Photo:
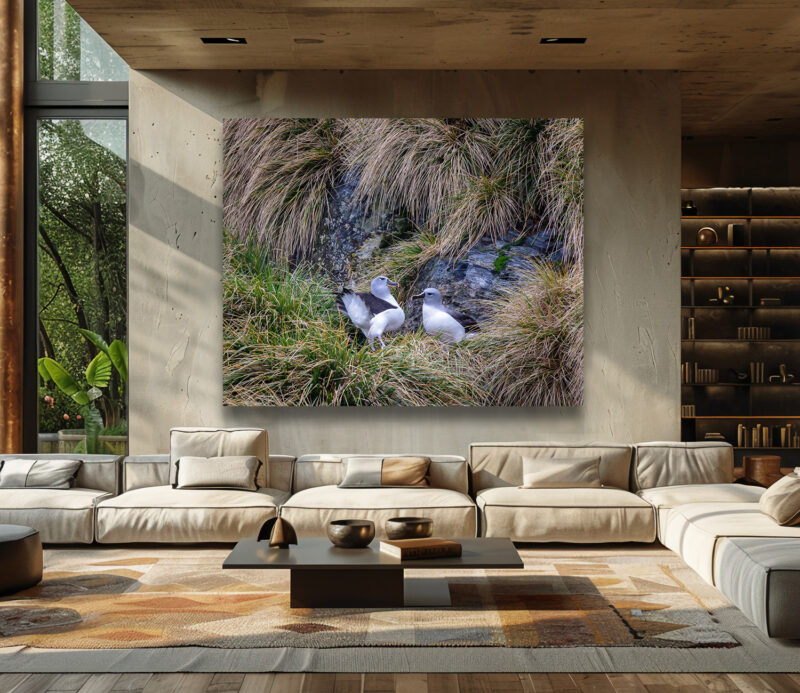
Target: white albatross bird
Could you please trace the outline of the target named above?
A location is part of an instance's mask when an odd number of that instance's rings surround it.
[[[423,298],[422,317],[423,327],[428,334],[439,337],[442,341],[448,344],[456,344],[468,337],[468,333],[478,330],[478,324],[475,319],[464,313],[453,310],[443,305],[442,296],[439,290],[432,288],[425,288],[421,294],[412,297],[416,299]]]
[[[405,313],[390,292],[389,287],[398,287],[397,283],[391,281],[385,276],[379,276],[372,280],[370,287],[370,292],[355,292],[350,289],[345,289],[336,297],[336,307],[342,313],[348,316],[353,323],[360,329],[368,340],[370,348],[374,350],[374,339],[378,340],[382,347],[386,347],[382,337],[383,333],[398,330],[402,325],[405,319]]]

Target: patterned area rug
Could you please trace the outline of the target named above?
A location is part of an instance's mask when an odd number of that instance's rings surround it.
[[[325,648],[371,646],[487,646],[511,648],[572,647],[738,648],[739,642],[718,624],[713,611],[729,605],[719,593],[705,583],[675,555],[665,549],[569,550],[521,549],[525,570],[425,572],[425,577],[447,577],[453,604],[450,608],[374,609],[289,609],[287,571],[221,570],[228,548],[93,548],[45,550],[45,577],[39,586],[0,600],[0,647],[23,645],[30,647],[80,649],[197,646],[219,648],[295,647]]]

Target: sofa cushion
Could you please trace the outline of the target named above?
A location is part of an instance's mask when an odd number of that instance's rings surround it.
[[[532,458],[523,457],[523,488],[597,488],[601,487],[600,472],[600,456],[591,457],[563,458],[544,458],[540,457]]]
[[[379,456],[371,457],[348,457],[343,460],[343,478],[339,486],[343,488],[365,488],[423,486],[429,486],[429,470],[431,462],[430,458],[417,456],[383,458]]]
[[[347,458],[368,458],[366,459],[397,457],[422,456],[430,458],[429,481],[431,487],[453,490],[465,494],[469,493],[469,479],[468,466],[464,457],[453,455],[433,455],[427,454],[415,455],[411,453],[396,453],[394,454],[368,455],[364,454],[308,454],[298,458],[294,466],[293,489],[294,493],[315,487],[340,484],[343,477],[343,460]]]
[[[600,456],[600,476],[602,485],[627,490],[629,486],[629,479],[632,455],[632,447],[628,445],[597,443],[588,443],[536,442],[502,443],[473,443],[470,447],[470,466],[472,471],[473,487],[476,492],[484,489],[505,486],[521,486],[523,482],[523,458],[585,457]]]
[[[0,489],[0,523],[24,525],[39,530],[43,543],[91,543],[94,539],[94,517],[95,505],[100,501],[111,497],[110,493],[93,489],[76,488],[66,489],[50,489],[27,488],[23,489]]]
[[[377,538],[386,538],[384,527],[386,519],[398,516],[423,516],[433,519],[433,532],[440,537],[475,537],[477,524],[477,508],[469,496],[453,490],[440,488],[412,487],[365,489],[341,488],[334,485],[311,487],[295,494],[282,506],[281,516],[292,524],[300,537],[326,536],[326,527],[330,521],[338,519],[369,519],[375,522]]]
[[[68,489],[74,487],[79,469],[83,461],[79,459],[32,459],[12,458],[0,461],[0,488],[37,488]]]
[[[733,482],[734,457],[733,449],[727,442],[650,442],[634,445],[633,483],[632,488],[636,490],[677,485],[706,484],[721,484]]]
[[[0,455],[0,461],[12,459],[33,459],[48,460],[59,459],[80,460],[84,461],[79,467],[75,486],[79,488],[100,490],[116,494],[118,490],[118,473],[120,457],[115,455],[82,454],[62,453],[31,453],[29,454],[8,454]]]
[[[654,507],[634,494],[616,488],[578,488],[526,489],[514,487],[501,487],[481,490],[476,497],[481,513],[482,536],[495,537],[508,537],[515,541],[593,543],[616,542],[653,542],[655,533]]]
[[[277,508],[287,497],[288,493],[269,489],[250,491],[235,489],[175,489],[169,486],[139,488],[99,503],[97,510],[97,541],[103,543],[158,542],[162,543],[223,542],[234,542],[246,537],[255,535],[266,520],[277,515]]]
[[[645,489],[637,492],[639,496],[655,507],[658,538],[663,542],[663,534],[666,527],[670,510],[677,506],[689,503],[706,502],[750,502],[757,503],[764,491],[762,487],[725,483],[723,484],[701,484],[679,485]]]
[[[720,538],[715,554],[714,573],[717,577],[717,585],[721,592],[764,632],[774,638],[800,638],[800,620],[797,616],[797,596],[800,592],[800,538],[738,538]]]
[[[796,473],[787,475],[780,479],[769,487],[762,496],[760,500],[760,507],[761,511],[779,525],[786,526],[793,526],[800,525],[800,477]]]
[[[258,489],[258,474],[263,462],[254,456],[199,457],[185,456],[176,461],[176,482],[172,487],[179,488],[236,488],[254,491]]]
[[[663,540],[664,545],[681,556],[686,563],[711,584],[716,584],[713,568],[715,551],[719,539],[725,537],[789,537],[800,538],[800,527],[783,527],[776,524],[772,519],[761,513],[758,504],[752,503],[699,503],[685,504],[672,509],[669,514]]]
[[[259,487],[268,489],[271,485],[268,475],[269,468],[266,463],[269,457],[267,432],[260,428],[223,428],[179,427],[170,430],[170,483],[175,483],[176,470],[175,463],[180,457],[187,456],[210,457],[237,456],[255,456],[264,463],[259,472]]]

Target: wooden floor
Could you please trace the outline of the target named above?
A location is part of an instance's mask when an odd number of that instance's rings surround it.
[[[324,693],[396,692],[401,693],[480,693],[492,691],[503,693],[560,692],[632,693],[637,692],[662,693],[736,692],[759,693],[763,691],[779,693],[800,692],[800,675],[796,674],[396,674],[187,674],[0,674],[0,693],[104,693],[108,692],[177,693],[281,693],[293,691]]]

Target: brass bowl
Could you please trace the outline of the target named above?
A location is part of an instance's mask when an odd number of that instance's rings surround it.
[[[375,536],[375,526],[373,522],[369,520],[349,519],[343,520],[335,520],[330,522],[327,527],[327,535],[330,541],[336,546],[342,548],[363,548],[369,545]]]
[[[431,536],[433,531],[433,520],[429,518],[419,517],[395,517],[387,520],[385,524],[385,529],[387,536],[390,540],[418,538],[426,538]]]

